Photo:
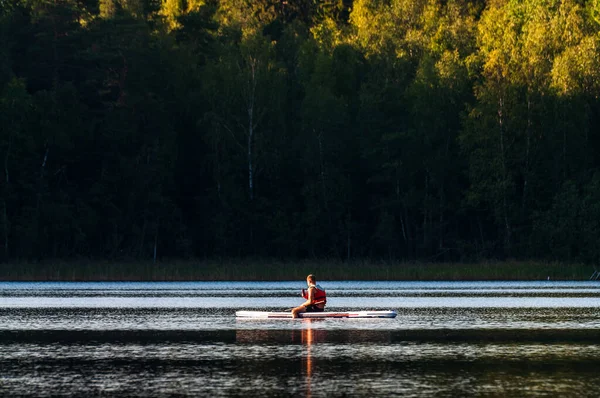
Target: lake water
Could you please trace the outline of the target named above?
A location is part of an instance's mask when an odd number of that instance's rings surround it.
[[[600,396],[600,282],[345,282],[325,281],[320,284],[328,291],[328,310],[393,309],[399,313],[396,319],[236,320],[235,310],[282,310],[301,304],[300,289],[306,286],[301,281],[260,283],[246,282],[148,283],[0,283],[0,396],[163,396],[178,395],[201,396],[509,396]]]

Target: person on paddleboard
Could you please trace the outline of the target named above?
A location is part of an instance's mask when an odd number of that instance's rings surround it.
[[[316,284],[316,279],[314,275],[310,274],[306,279],[308,287],[308,290],[302,289],[302,297],[307,300],[299,306],[292,309],[292,317],[294,318],[298,317],[298,314],[304,312],[323,312],[326,304],[326,292],[321,286]]]

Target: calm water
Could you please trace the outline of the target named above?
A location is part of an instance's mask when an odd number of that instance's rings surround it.
[[[399,313],[397,319],[259,320],[235,320],[235,310],[283,310],[303,302],[298,293],[304,286],[302,281],[263,283],[233,282],[163,283],[0,283],[0,396],[85,396],[98,395],[155,396],[178,395],[203,396],[443,396],[600,396],[600,282],[323,282],[330,310],[363,309],[394,309]]]

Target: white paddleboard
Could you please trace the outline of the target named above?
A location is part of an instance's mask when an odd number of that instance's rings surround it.
[[[392,310],[386,310],[384,311],[353,311],[331,312],[326,311],[324,312],[306,312],[298,314],[298,318],[311,319],[340,318],[395,318],[398,314]],[[262,319],[291,319],[292,315],[291,312],[277,312],[255,311],[237,311],[235,316],[239,318]]]

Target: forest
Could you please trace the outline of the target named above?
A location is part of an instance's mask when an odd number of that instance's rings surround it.
[[[380,259],[437,262],[518,259],[598,263],[600,253],[600,0],[0,0],[0,263],[54,259],[125,259],[154,261],[166,258]]]

